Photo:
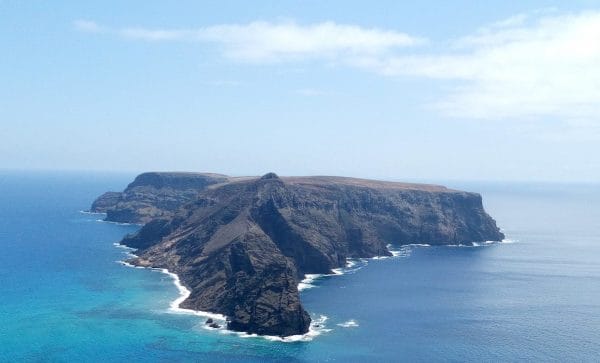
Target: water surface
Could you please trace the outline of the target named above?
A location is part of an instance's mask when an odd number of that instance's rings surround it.
[[[112,244],[139,227],[97,222],[99,216],[79,213],[105,190],[122,190],[134,175],[0,172],[0,278],[2,293],[0,301],[0,361],[129,361],[133,359],[152,361],[283,361],[288,362],[441,361],[524,360],[547,361],[599,361],[600,340],[600,188],[596,185],[457,183],[448,186],[482,192],[485,206],[514,243],[470,248],[444,247],[405,247],[400,257],[359,263],[356,268],[344,275],[320,279],[301,295],[304,305],[315,317],[327,315],[327,332],[309,342],[283,343],[206,331],[199,317],[168,313],[169,303],[179,295],[169,276],[153,271],[129,268],[115,262],[124,258],[124,252]]]

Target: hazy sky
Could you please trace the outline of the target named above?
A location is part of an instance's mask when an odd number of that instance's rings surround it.
[[[272,171],[285,175],[328,174],[399,179],[444,179],[600,181],[600,1],[300,1],[96,1],[34,1],[0,0],[0,169],[173,170],[213,171],[236,175],[254,175]]]

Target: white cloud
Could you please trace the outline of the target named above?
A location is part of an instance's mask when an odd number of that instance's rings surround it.
[[[110,33],[124,38],[148,41],[190,41],[216,44],[227,58],[249,62],[299,61],[309,59],[319,59],[365,70],[392,77],[421,77],[450,82],[450,88],[444,84],[447,94],[433,106],[447,115],[464,118],[489,119],[533,119],[545,117],[598,121],[600,117],[600,11],[561,15],[552,10],[528,14],[519,14],[479,29],[459,39],[437,45],[401,32],[327,22],[303,26],[292,22],[281,23],[255,22],[244,25],[218,25],[195,29],[108,28],[89,21],[79,21],[74,24],[81,31],[96,33]],[[420,48],[418,53],[408,54],[414,45],[428,45]]]
[[[95,22],[86,20],[78,20],[74,22],[74,25],[78,30],[86,32],[95,33],[103,33],[105,30]]]
[[[346,56],[381,56],[401,47],[413,46],[422,43],[422,39],[398,32],[327,22],[309,25],[299,25],[293,22],[278,23],[262,22],[254,22],[243,25],[229,24],[217,25],[194,29],[151,29],[139,27],[115,28],[107,28],[90,21],[80,20],[75,22],[75,26],[82,31],[96,33],[110,33],[129,39],[149,41],[192,41],[219,44],[225,56],[239,60],[258,62],[310,58],[329,58],[334,59]]]
[[[581,14],[541,17],[525,25],[525,17],[521,16],[459,40],[460,50],[455,50],[441,55],[380,57],[363,60],[358,65],[388,76],[416,76],[460,82],[436,106],[445,113],[459,117],[499,119],[514,118],[536,118],[544,116],[579,119],[600,118],[600,12],[586,12]]]

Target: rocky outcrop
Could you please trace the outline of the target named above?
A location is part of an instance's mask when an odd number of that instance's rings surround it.
[[[105,220],[114,222],[129,223],[145,223],[155,218],[169,216],[182,205],[194,199],[198,193],[210,185],[226,182],[230,179],[225,175],[205,173],[191,173],[171,172],[167,173],[150,172],[141,174],[122,192],[107,192],[96,199],[92,204],[91,212],[106,213]]]
[[[344,266],[347,258],[391,255],[386,245],[411,243],[452,244],[469,243],[503,238],[493,219],[485,213],[480,195],[432,185],[398,183],[338,177],[279,177],[273,172],[259,178],[233,178],[212,174],[195,174],[194,181],[182,181],[170,174],[165,178],[155,173],[141,175],[120,195],[106,194],[94,202],[98,209],[104,208],[109,214],[121,216],[121,222],[149,221],[139,232],[124,239],[121,243],[138,249],[138,257],[130,262],[138,265],[166,268],[179,275],[181,282],[192,292],[181,307],[227,315],[229,329],[259,334],[285,336],[306,333],[311,319],[301,305],[297,285],[306,273],[329,273],[332,269]]]

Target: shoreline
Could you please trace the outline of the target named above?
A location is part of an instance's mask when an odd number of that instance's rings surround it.
[[[106,215],[106,213],[104,212],[95,212],[88,210],[79,210],[79,213],[85,214],[96,215]]]
[[[145,224],[141,223],[136,223],[120,222],[108,221],[104,219],[97,219],[94,221],[99,222],[108,223],[112,224],[121,225],[127,225],[142,226]],[[83,210],[79,210],[78,212],[82,214],[93,215],[102,215],[106,216],[108,214],[104,212],[95,212]]]
[[[182,284],[178,275],[164,268],[149,267],[134,265],[124,260],[116,261],[125,266],[134,268],[147,269],[160,272],[171,277],[180,295],[169,304],[167,311],[172,313],[192,315],[205,318],[209,318],[219,322],[220,328],[212,328],[203,323],[201,328],[212,331],[217,331],[222,334],[235,335],[241,338],[259,338],[267,340],[289,343],[294,342],[307,342],[322,334],[333,330],[326,328],[325,323],[328,319],[324,314],[312,319],[308,333],[283,337],[240,332],[227,329],[226,325],[227,317],[221,314],[204,311],[183,308],[179,305],[191,295],[191,291]],[[298,283],[298,293],[318,286],[312,283],[324,277],[341,276],[345,274],[357,271],[367,265],[369,260],[380,260],[394,258],[409,257],[413,248],[418,247],[434,247],[430,244],[417,243],[398,246],[398,248],[388,245],[391,256],[377,256],[369,258],[347,258],[345,267],[331,269],[332,273],[326,274],[305,274],[305,278]],[[469,245],[462,244],[454,245],[439,245],[443,247],[464,247],[469,248],[484,247],[496,244],[511,244],[517,241],[506,238],[501,241],[486,241],[482,243],[473,243]],[[137,249],[118,243],[112,243],[115,247],[126,250],[126,255],[131,258],[139,257],[133,253]],[[344,328],[355,327],[359,326],[357,322],[352,319],[336,325]],[[357,267],[359,261],[364,263]]]
[[[436,247],[465,248],[472,248],[485,247],[497,244],[512,244],[517,242],[516,240],[505,238],[504,240],[498,241],[471,242],[471,244],[456,244],[434,245],[423,243],[415,243],[400,245],[395,247],[389,243],[386,247],[392,255],[390,256],[377,256],[366,258],[346,258],[346,266],[332,269],[330,274],[305,274],[305,278],[298,283],[298,291],[301,292],[318,286],[313,284],[313,283],[321,278],[339,276],[352,272],[354,272],[366,266],[370,260],[376,261],[401,257],[409,257],[413,248]],[[358,262],[357,261],[363,262],[363,264],[355,268]]]
[[[135,223],[119,222],[109,221],[102,219],[97,219],[96,222],[99,222],[112,224],[124,226],[143,226],[144,224]],[[95,212],[94,214],[96,214]]]
[[[387,244],[389,252],[393,255],[389,256],[377,256],[366,258],[347,258],[346,263],[344,267],[335,268],[331,270],[331,273],[327,274],[305,274],[305,278],[300,281],[298,285],[298,290],[299,292],[316,287],[318,287],[312,283],[322,278],[338,276],[354,272],[366,266],[369,260],[381,260],[402,257],[408,257],[410,254],[408,249],[412,247],[432,247],[428,244],[412,244],[402,245],[397,249],[392,249],[393,245]],[[362,265],[358,266],[359,261],[363,263]]]
[[[182,284],[178,275],[165,268],[148,267],[135,265],[123,260],[117,262],[125,266],[134,268],[147,269],[160,272],[167,275],[173,279],[173,282],[178,289],[179,295],[176,299],[170,302],[168,310],[174,313],[189,314],[209,318],[223,322],[226,322],[226,316],[220,314],[197,310],[182,308],[179,305],[191,295],[191,291]],[[131,252],[137,249],[118,243],[113,243],[114,246],[126,250],[126,255],[131,258],[137,258],[138,256]]]
[[[227,329],[226,326],[227,316],[220,314],[197,310],[182,308],[178,306],[189,297],[192,292],[182,284],[178,275],[165,268],[148,267],[135,265],[123,260],[116,261],[127,267],[143,269],[160,272],[171,277],[179,292],[179,296],[169,304],[168,312],[179,314],[193,315],[206,318],[210,318],[219,322],[221,327],[219,328],[211,328],[203,322],[202,327],[207,330],[213,331],[217,331],[222,334],[233,335],[243,338],[260,338],[272,341],[276,341],[288,343],[293,342],[310,341],[323,333],[331,331],[325,327],[325,323],[328,319],[326,315],[321,315],[316,319],[312,319],[308,332],[303,334],[287,336],[285,337],[253,334],[245,332],[240,332]],[[137,249],[118,243],[112,243],[115,247],[126,250],[127,257],[135,258],[139,257],[131,252]]]

